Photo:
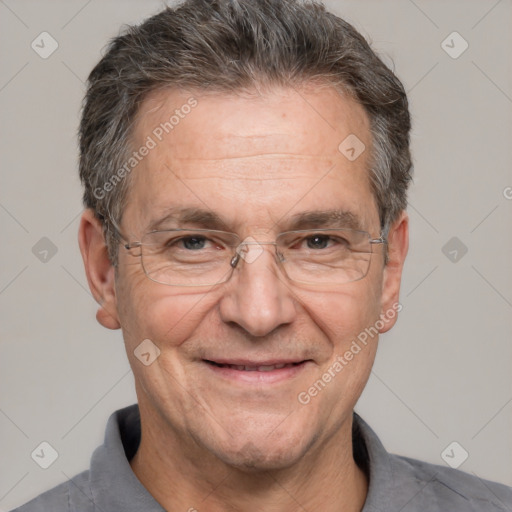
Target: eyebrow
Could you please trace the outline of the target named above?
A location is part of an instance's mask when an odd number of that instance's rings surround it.
[[[229,223],[219,215],[213,211],[206,209],[194,207],[175,207],[167,210],[165,215],[157,220],[151,221],[148,227],[148,231],[156,231],[164,229],[172,229],[192,225],[199,228],[226,231],[230,231]],[[294,215],[289,219],[283,221],[285,229],[290,231],[306,229],[335,228],[348,228],[358,230],[364,230],[363,225],[358,216],[348,210],[338,209],[332,210],[312,210],[299,213]]]
[[[193,225],[205,229],[228,231],[228,224],[217,214],[210,210],[193,207],[177,207],[168,209],[165,216],[150,223],[148,229],[151,231],[176,228],[186,225]]]
[[[324,228],[348,228],[358,230],[364,230],[362,222],[357,215],[347,210],[337,209],[333,210],[315,210],[303,212],[292,216],[288,230],[294,230]]]

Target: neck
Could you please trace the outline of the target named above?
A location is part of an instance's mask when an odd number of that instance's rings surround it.
[[[141,410],[142,437],[138,451],[130,463],[135,475],[165,510],[224,512],[228,510],[250,512],[265,510],[276,512],[295,512],[299,510],[321,510],[325,512],[360,512],[363,508],[368,486],[367,476],[355,463],[352,452],[352,416],[345,421],[335,435],[316,446],[294,466],[275,470],[241,470],[228,465],[193,441],[168,428],[158,428],[162,418],[150,418]]]

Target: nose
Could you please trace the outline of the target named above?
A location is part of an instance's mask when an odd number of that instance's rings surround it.
[[[274,245],[248,245],[244,248],[243,257],[239,257],[230,280],[226,284],[225,292],[220,303],[220,314],[223,321],[227,323],[235,323],[254,336],[265,336],[281,325],[291,324],[296,315],[296,308],[294,299],[288,283],[278,267]]]

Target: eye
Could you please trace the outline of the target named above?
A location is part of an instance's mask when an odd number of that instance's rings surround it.
[[[308,248],[313,249],[322,249],[326,248],[330,240],[330,237],[326,235],[314,235],[304,239],[308,242],[307,243]]]
[[[206,237],[200,236],[190,236],[188,237],[184,237],[178,240],[178,242],[181,242],[184,248],[190,250],[198,250],[204,248],[207,241]]]
[[[304,238],[303,241],[306,241],[308,249],[316,250],[320,250],[330,248],[345,248],[350,246],[349,241],[342,237],[338,236],[334,237],[330,235],[322,234],[314,234]]]
[[[200,233],[191,233],[183,235],[169,238],[165,241],[164,248],[169,251],[192,252],[209,252],[221,250],[233,245],[233,241],[226,237],[217,236],[213,237],[204,235]]]

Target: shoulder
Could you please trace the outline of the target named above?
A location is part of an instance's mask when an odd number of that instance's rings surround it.
[[[393,460],[393,469],[395,484],[398,488],[407,484],[415,490],[416,494],[410,496],[409,502],[403,511],[430,510],[449,510],[453,512],[461,511],[496,512],[503,512],[512,510],[512,488],[495,482],[488,481],[462,471],[401,456],[391,456]],[[433,508],[434,503],[437,508]]]
[[[94,510],[94,503],[89,484],[89,471],[85,471],[71,479],[47,491],[33,499],[27,503],[11,511],[12,512],[89,512]]]
[[[501,484],[482,479],[477,476],[445,466],[437,465],[387,452],[376,433],[355,413],[353,428],[354,455],[361,465],[366,467],[369,478],[369,487],[364,512],[384,511],[419,512],[512,512],[512,488]]]

